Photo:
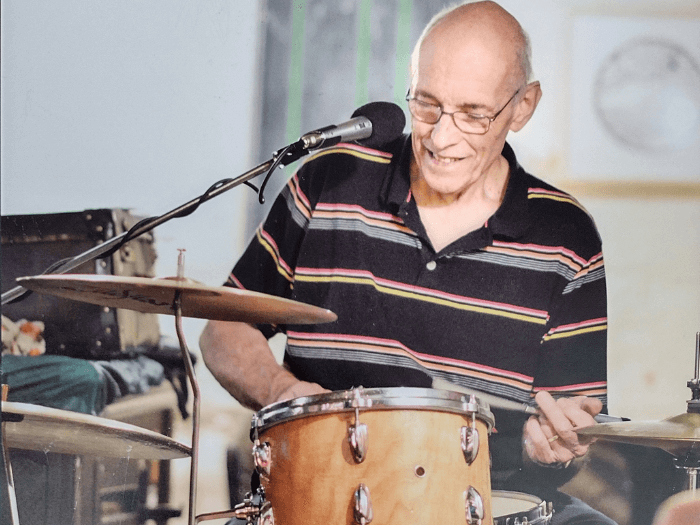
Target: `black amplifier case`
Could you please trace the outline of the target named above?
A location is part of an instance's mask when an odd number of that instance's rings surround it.
[[[44,321],[45,325],[46,353],[89,359],[108,359],[141,353],[159,345],[160,333],[157,315],[100,306],[38,293],[33,293],[22,300],[2,306],[2,314],[14,321],[21,319]],[[2,242],[2,291],[5,292],[16,286],[16,277],[39,275],[58,260],[75,256],[127,230],[140,219],[124,209],[97,209],[68,213],[2,216],[0,227]],[[149,232],[131,241],[111,256],[88,262],[74,269],[69,273],[153,277],[156,252],[153,234]]]

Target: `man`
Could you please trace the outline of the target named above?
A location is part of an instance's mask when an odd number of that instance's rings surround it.
[[[278,366],[266,342],[276,329],[237,323],[209,322],[200,340],[204,360],[219,382],[242,403],[256,410],[278,400],[354,387],[430,386],[435,376],[507,398],[528,402],[534,397],[541,415],[529,418],[495,410],[497,432],[491,438],[493,488],[528,492],[555,502],[555,523],[611,523],[605,517],[553,490],[573,475],[572,460],[586,454],[588,444],[578,439],[574,427],[590,425],[606,399],[606,299],[601,243],[591,219],[574,199],[524,172],[506,141],[507,133],[522,129],[534,113],[541,96],[540,83],[530,81],[529,41],[516,19],[492,1],[460,5],[437,15],[425,30],[412,55],[412,79],[408,99],[413,132],[379,151],[343,144],[312,157],[289,182],[230,277],[228,284],[330,308],[339,316],[331,325],[288,326],[285,366]]]

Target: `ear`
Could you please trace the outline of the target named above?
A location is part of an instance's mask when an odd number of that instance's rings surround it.
[[[510,126],[510,130],[516,132],[523,128],[532,116],[542,96],[542,92],[539,81],[535,81],[528,84],[523,95],[517,104],[516,111]]]

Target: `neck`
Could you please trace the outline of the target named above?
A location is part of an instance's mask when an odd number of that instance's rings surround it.
[[[421,220],[434,249],[438,252],[460,238],[482,227],[499,207],[504,197],[509,173],[509,165],[505,158],[500,157],[496,163],[499,167],[481,181],[471,185],[457,195],[444,195],[431,190],[417,174],[417,169],[412,167],[412,182],[411,186]]]
[[[412,159],[410,167],[411,191],[419,207],[442,208],[482,206],[499,206],[503,199],[508,180],[509,170],[509,163],[503,156],[499,156],[489,169],[472,183],[453,193],[442,193],[431,188],[421,176],[417,165]]]

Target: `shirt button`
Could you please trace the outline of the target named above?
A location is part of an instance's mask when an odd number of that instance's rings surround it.
[[[436,269],[437,263],[434,261],[429,261],[426,265],[427,270],[432,271]]]

